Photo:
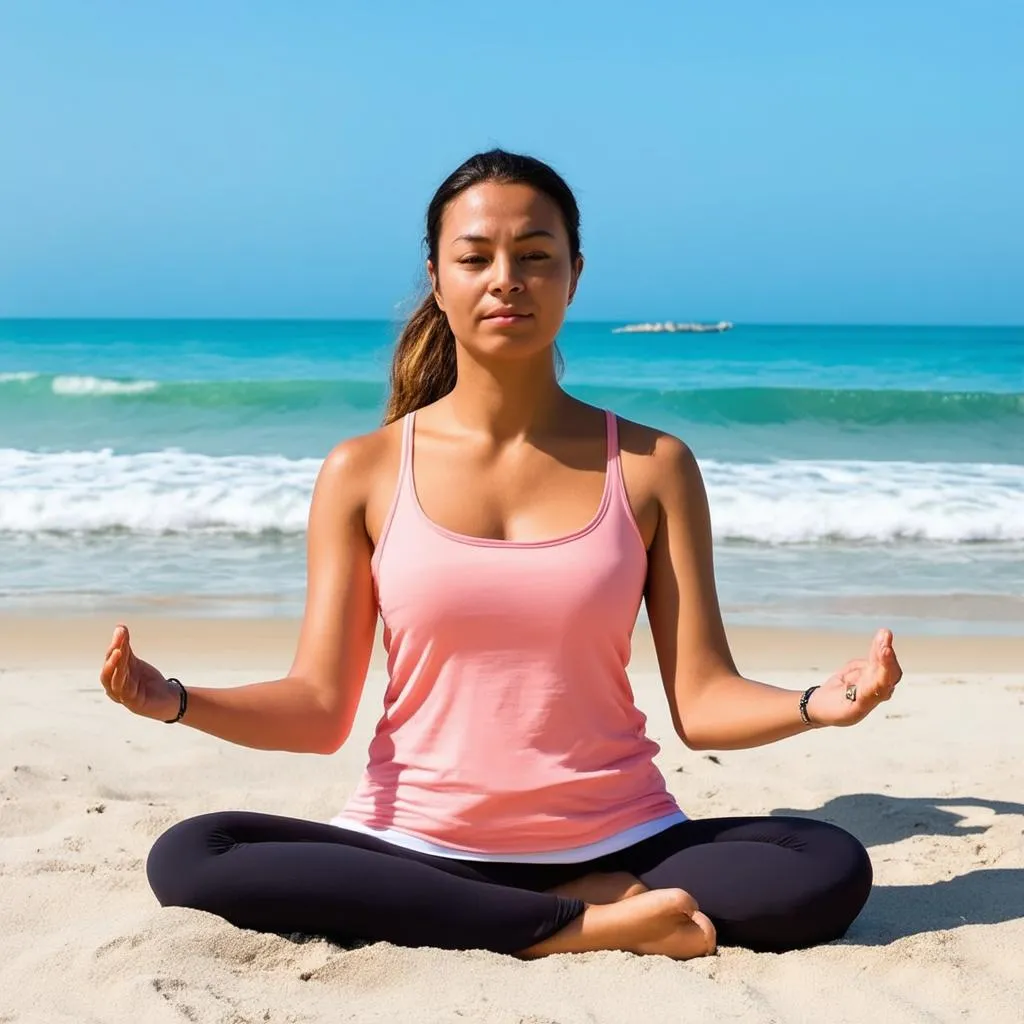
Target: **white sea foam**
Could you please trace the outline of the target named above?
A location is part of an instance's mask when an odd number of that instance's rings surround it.
[[[17,372],[8,372],[0,373],[0,384],[4,383],[27,382],[36,379],[39,375],[38,373],[26,371],[21,371]]]
[[[786,544],[827,541],[878,542],[909,540],[945,542],[1024,541],[1024,465],[829,461],[779,461],[766,464],[702,462],[716,538],[765,544]],[[124,456],[107,451],[45,454],[0,448],[0,530],[14,533],[127,531],[145,534],[215,532],[257,535],[269,531],[302,533],[320,460],[262,456],[208,456],[173,450]]]
[[[777,544],[825,541],[882,542],[909,540],[943,542],[1024,541],[1024,465],[846,461],[780,461],[761,464],[703,463],[703,470],[709,494],[714,532],[718,538]]]
[[[102,396],[122,394],[138,394],[153,391],[160,387],[158,382],[145,380],[120,381],[90,376],[79,376],[61,375],[54,378],[52,382],[52,390],[54,394],[64,396],[83,396],[98,395]]]
[[[44,454],[0,448],[0,530],[28,533],[45,531],[92,532],[120,529],[142,533],[210,531],[256,534],[267,531],[298,532],[304,530],[309,500],[319,461],[260,456],[214,457],[171,450],[133,455],[118,455],[109,451]]]

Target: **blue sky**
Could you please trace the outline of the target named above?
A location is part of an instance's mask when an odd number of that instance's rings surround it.
[[[38,0],[0,5],[0,316],[392,316],[420,286],[422,217],[433,189],[468,154],[497,144],[551,161],[575,189],[581,205],[587,270],[573,313],[575,319],[729,319],[740,322],[1024,323],[1024,60],[1024,5],[1017,2],[729,2],[559,0],[530,5],[190,0],[154,3]]]

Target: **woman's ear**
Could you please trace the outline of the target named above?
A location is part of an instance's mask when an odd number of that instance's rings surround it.
[[[432,292],[436,303],[443,313],[444,308],[440,293],[439,280],[435,266],[429,258],[426,262],[427,273],[430,280]]]
[[[571,304],[575,294],[584,265],[584,259],[581,253],[576,258],[573,269],[568,297],[567,304]]]

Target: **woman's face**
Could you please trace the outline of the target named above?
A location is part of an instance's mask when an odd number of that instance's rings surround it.
[[[574,294],[583,264],[582,256],[571,260],[568,236],[559,207],[548,196],[526,185],[485,182],[465,190],[448,205],[442,218],[436,266],[429,259],[427,265],[437,303],[446,314],[454,334],[463,346],[484,357],[521,357],[534,354],[552,345]]]

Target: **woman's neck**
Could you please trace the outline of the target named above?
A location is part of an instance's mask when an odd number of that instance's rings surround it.
[[[544,365],[538,366],[538,360],[503,361],[500,366],[486,367],[469,360],[460,361],[458,380],[455,387],[444,400],[452,417],[461,428],[473,433],[485,434],[499,441],[540,436],[550,433],[571,400],[557,382],[549,357]]]

